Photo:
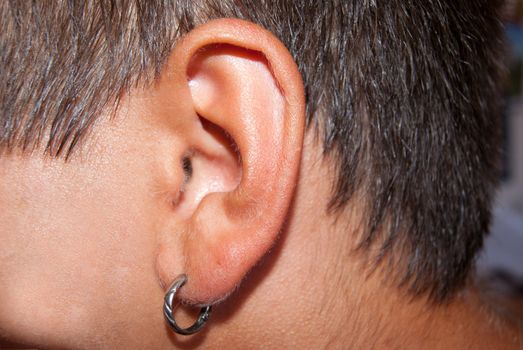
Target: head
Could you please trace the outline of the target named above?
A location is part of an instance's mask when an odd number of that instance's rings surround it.
[[[247,333],[267,324],[261,315],[270,299],[303,291],[301,282],[322,271],[331,290],[355,281],[354,274],[379,276],[380,281],[411,296],[437,303],[448,302],[465,286],[489,225],[491,199],[498,174],[498,93],[500,34],[496,2],[414,1],[360,2],[212,1],[134,1],[28,3],[22,1],[1,3],[0,171],[0,336],[12,341],[56,347],[79,347],[83,344],[122,344],[129,339],[154,342],[167,337],[160,306],[165,288],[181,272],[190,278],[178,296],[189,305],[214,304],[227,299],[220,324],[208,334],[209,341],[219,338],[239,318]],[[276,308],[282,312],[294,306],[282,304]],[[250,282],[241,283],[254,268]]]

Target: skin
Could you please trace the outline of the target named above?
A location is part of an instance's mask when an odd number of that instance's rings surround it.
[[[469,286],[448,304],[432,305],[422,297],[413,299],[394,285],[385,283],[381,271],[368,276],[362,268],[363,256],[351,252],[358,237],[357,223],[364,214],[359,209],[357,195],[339,220],[325,213],[333,179],[329,160],[323,158],[313,131],[304,133],[304,99],[301,78],[288,52],[274,36],[249,23],[236,20],[217,20],[194,30],[176,46],[158,82],[150,87],[136,89],[125,95],[115,118],[102,114],[79,151],[67,162],[42,156],[40,150],[30,154],[11,153],[0,158],[0,338],[5,346],[53,348],[204,348],[216,349],[347,348],[514,348],[522,347],[521,335],[509,324],[493,313]],[[187,273],[189,280],[179,294],[186,304],[216,304],[208,326],[193,337],[176,336],[166,327],[161,310],[165,288],[179,273]],[[190,325],[198,308],[185,306],[176,311],[176,318],[181,325]],[[184,173],[183,158],[191,158],[193,174]]]

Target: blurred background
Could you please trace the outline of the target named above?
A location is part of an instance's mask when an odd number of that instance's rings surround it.
[[[505,109],[503,117],[503,132],[504,136],[503,153],[503,165],[502,183],[497,194],[494,210],[493,224],[491,230],[491,235],[487,238],[484,249],[478,260],[478,269],[481,285],[485,292],[502,297],[498,300],[507,313],[512,313],[515,317],[523,319],[523,0],[506,0],[503,18],[508,47],[507,64],[509,68],[509,74],[505,88]]]

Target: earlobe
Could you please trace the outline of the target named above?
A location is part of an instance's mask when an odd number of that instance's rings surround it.
[[[294,191],[301,157],[305,114],[302,82],[297,67],[285,47],[270,33],[251,23],[239,20],[215,20],[190,32],[174,50],[166,70],[184,72],[195,112],[205,124],[211,125],[225,134],[238,161],[233,164],[230,160],[231,152],[222,152],[220,144],[205,141],[208,137],[199,137],[192,140],[192,149],[206,162],[228,159],[227,164],[212,175],[202,177],[191,186],[211,189],[197,199],[187,221],[186,236],[179,241],[183,246],[183,272],[188,275],[188,281],[179,297],[194,303],[209,304],[223,298],[235,288],[246,274],[274,243],[287,214]],[[240,177],[234,186],[225,187],[221,190],[205,185],[206,181],[212,182],[233,173]],[[170,260],[159,257],[161,277],[166,286],[177,272],[165,265]],[[199,170],[195,167],[194,173],[197,177]]]

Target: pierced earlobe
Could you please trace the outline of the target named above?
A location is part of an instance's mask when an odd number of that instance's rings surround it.
[[[200,313],[197,319],[193,325],[187,328],[183,328],[179,327],[174,318],[173,311],[173,302],[179,289],[185,284],[187,280],[187,276],[185,274],[181,274],[176,278],[167,291],[164,298],[164,303],[163,310],[165,318],[169,325],[172,330],[177,333],[183,335],[191,335],[200,331],[209,319],[212,309],[212,305],[207,305],[201,308]]]

